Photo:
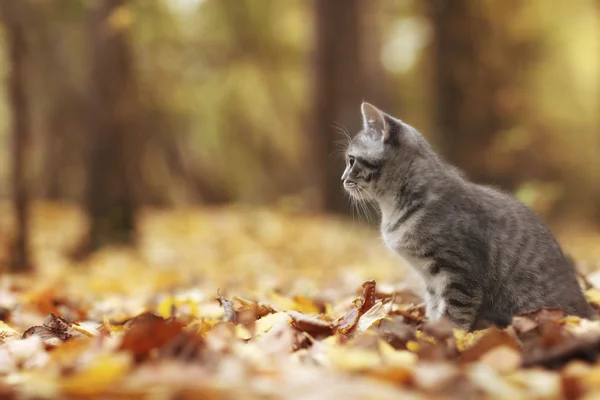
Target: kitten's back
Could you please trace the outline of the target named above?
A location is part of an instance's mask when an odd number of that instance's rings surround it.
[[[492,187],[470,184],[476,199],[487,210],[490,233],[490,263],[496,271],[497,283],[503,285],[500,297],[490,301],[489,310],[505,314],[530,311],[543,307],[554,307],[563,309],[567,313],[584,317],[591,317],[590,308],[582,294],[576,278],[574,265],[571,259],[565,256],[553,234],[534,211],[515,198]]]

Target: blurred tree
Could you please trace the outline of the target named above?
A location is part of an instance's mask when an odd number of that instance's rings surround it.
[[[73,2],[61,0],[36,3],[31,15],[32,25],[29,30],[32,37],[33,49],[31,79],[33,85],[38,88],[33,104],[38,124],[34,129],[36,135],[35,146],[40,159],[37,165],[39,179],[35,184],[36,193],[43,198],[53,200],[80,200],[83,187],[82,165],[84,161],[83,143],[85,136],[81,134],[85,129],[85,96],[87,91],[85,73],[88,66],[86,58],[88,47],[83,34],[85,6],[83,2]]]
[[[129,18],[126,0],[104,0],[93,2],[89,9],[88,23],[91,52],[91,68],[88,104],[89,108],[88,123],[85,208],[91,220],[90,231],[78,255],[84,255],[109,243],[132,244],[135,240],[135,220],[136,204],[133,191],[133,175],[136,171],[138,160],[136,152],[136,98],[134,73],[130,46],[127,35]]]
[[[514,189],[518,180],[518,171],[510,170],[498,171],[493,165],[499,161],[492,148],[497,138],[517,125],[520,117],[521,95],[524,73],[535,55],[535,43],[511,33],[511,23],[524,3],[522,0],[510,0],[499,4],[486,0],[432,0],[429,2],[434,32],[434,59],[436,79],[436,115],[437,129],[446,158],[463,170],[474,180],[481,183],[493,183],[508,189]]]
[[[335,125],[344,124],[351,136],[359,130],[361,122],[360,104],[365,99],[384,108],[382,91],[385,86],[379,56],[380,38],[372,19],[377,13],[373,11],[379,3],[359,0],[315,0],[314,4],[316,39],[314,106],[315,125],[312,137],[312,145],[316,153],[311,159],[321,161],[316,163],[316,168],[312,171],[312,179],[316,181],[320,192],[319,207],[330,212],[349,212],[349,202],[340,184],[340,180],[344,167],[343,161],[333,155],[339,149],[335,147],[344,136],[336,135]]]
[[[9,89],[9,95],[12,112],[12,126],[11,130],[12,140],[11,154],[12,160],[12,199],[16,217],[14,240],[11,251],[10,269],[14,272],[24,272],[32,268],[28,250],[29,244],[28,226],[29,218],[28,208],[29,200],[25,174],[26,161],[25,153],[30,132],[30,108],[27,93],[27,83],[25,72],[29,48],[26,37],[25,22],[26,14],[26,1],[0,0],[0,8],[7,38],[8,57],[10,64]]]

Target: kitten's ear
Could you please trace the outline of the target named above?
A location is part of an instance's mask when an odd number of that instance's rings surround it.
[[[387,140],[389,135],[389,131],[383,112],[367,102],[363,102],[361,106],[361,110],[363,118],[363,124],[365,129],[373,133],[377,139]]]

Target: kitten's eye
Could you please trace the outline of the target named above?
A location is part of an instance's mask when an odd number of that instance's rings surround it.
[[[355,157],[351,156],[349,156],[348,159],[349,166],[351,167],[353,166],[355,161]]]

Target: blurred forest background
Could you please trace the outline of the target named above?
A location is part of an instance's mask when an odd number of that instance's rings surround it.
[[[0,194],[15,210],[13,267],[26,266],[27,237],[28,203],[42,201],[79,204],[92,220],[88,234],[75,254],[85,254],[109,242],[134,242],[137,211],[144,207],[169,208],[240,203],[314,213],[350,215],[348,201],[339,184],[344,162],[336,153],[343,128],[354,134],[360,127],[360,104],[363,99],[417,127],[449,161],[464,169],[473,180],[506,188],[539,212],[550,224],[582,223],[597,227],[600,220],[600,0],[147,0],[0,0],[2,19],[0,74],[4,79],[4,95],[0,99]]]

